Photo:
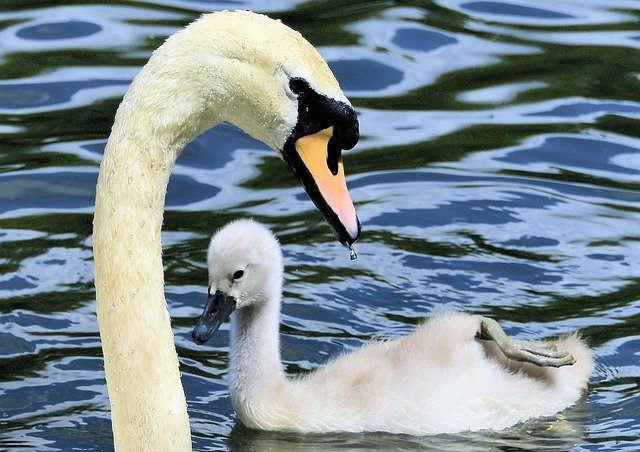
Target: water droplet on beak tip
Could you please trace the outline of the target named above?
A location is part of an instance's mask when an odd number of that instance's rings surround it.
[[[349,257],[351,261],[353,261],[357,259],[357,254],[355,250],[352,246],[353,245],[348,245],[349,251]]]

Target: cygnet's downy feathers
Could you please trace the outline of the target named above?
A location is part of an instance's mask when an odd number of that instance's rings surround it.
[[[375,341],[331,361],[324,366],[302,377],[286,378],[281,364],[278,337],[282,276],[282,259],[278,242],[269,230],[253,221],[241,220],[225,226],[213,237],[209,250],[209,300],[193,336],[197,343],[204,343],[227,316],[231,316],[230,385],[231,399],[240,421],[250,428],[301,432],[378,431],[419,435],[505,428],[536,417],[553,415],[576,402],[585,388],[593,366],[591,352],[577,336],[573,335],[552,343],[558,350],[573,355],[575,364],[558,368],[542,367],[505,358],[493,341],[479,339],[487,318],[461,313],[441,313],[428,320],[410,335],[395,340]],[[550,343],[517,342],[523,346],[542,347]]]

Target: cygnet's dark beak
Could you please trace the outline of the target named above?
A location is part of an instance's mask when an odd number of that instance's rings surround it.
[[[228,295],[220,290],[216,290],[214,294],[209,293],[205,307],[202,315],[192,333],[192,338],[196,344],[201,345],[208,341],[215,332],[236,308],[236,299]]]

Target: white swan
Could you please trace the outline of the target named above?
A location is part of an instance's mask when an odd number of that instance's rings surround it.
[[[332,361],[325,366],[303,377],[287,379],[281,366],[279,346],[279,322],[282,282],[282,258],[278,242],[268,228],[249,220],[239,220],[224,227],[213,237],[208,251],[210,296],[202,316],[193,333],[196,343],[204,343],[231,313],[231,342],[229,384],[232,403],[241,422],[249,428],[306,432],[359,431],[380,431],[418,435],[505,428],[534,417],[551,415],[578,401],[593,367],[591,353],[575,335],[554,343],[559,352],[535,344],[510,340],[495,322],[487,318],[459,313],[440,314],[430,319],[412,334],[397,340],[374,342]],[[495,337],[503,348],[523,359],[551,366],[574,365],[558,368],[542,367],[505,358],[494,341],[479,339]]]
[[[97,187],[93,237],[97,310],[112,417],[115,446],[121,450],[186,450],[192,447],[184,393],[180,380],[178,361],[165,300],[160,234],[167,183],[177,157],[190,140],[223,121],[231,122],[277,151],[293,170],[342,243],[351,244],[358,238],[360,226],[347,191],[340,150],[353,147],[359,138],[356,115],[327,65],[315,49],[296,32],[277,21],[249,12],[221,12],[204,16],[168,39],[154,54],[135,79],[119,107],[101,164]]]

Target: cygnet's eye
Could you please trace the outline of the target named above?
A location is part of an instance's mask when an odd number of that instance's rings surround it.
[[[309,85],[307,81],[305,79],[296,77],[295,78],[291,78],[289,82],[289,86],[291,90],[294,94],[299,95],[308,90],[309,89]]]
[[[233,275],[233,279],[236,280],[238,280],[243,277],[244,273],[244,271],[242,270],[237,270]]]

